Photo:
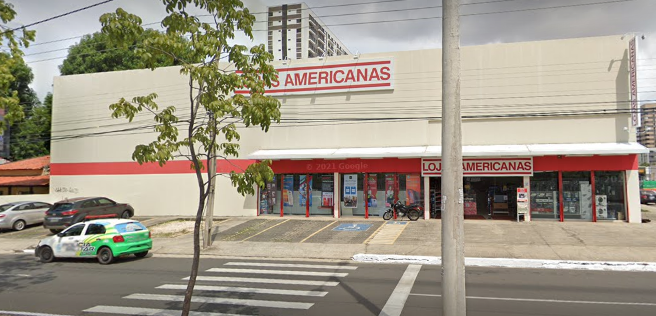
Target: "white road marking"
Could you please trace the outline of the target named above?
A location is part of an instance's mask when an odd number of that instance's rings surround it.
[[[656,303],[634,302],[620,302],[598,301],[586,301],[568,300],[546,299],[515,298],[493,297],[466,296],[467,299],[490,300],[512,301],[531,302],[561,303],[580,304],[588,304],[611,305],[621,305],[644,306],[656,306]],[[440,297],[443,295],[435,294],[418,294],[412,293],[409,295],[418,296],[436,297]]]
[[[22,251],[25,253],[33,254],[35,253],[35,249],[26,249]]]
[[[309,276],[314,276],[337,277],[347,277],[348,273],[319,272],[309,271],[284,271],[274,270],[252,269],[238,269],[216,268],[212,268],[207,270],[207,272],[230,273],[258,274],[286,275]]]
[[[16,311],[6,311],[0,310],[0,315],[22,316],[70,316],[68,315],[55,314],[41,313],[28,312]]]
[[[31,275],[25,274],[8,274],[0,273],[0,276],[7,276],[24,277],[31,277]]]
[[[400,316],[404,306],[413,286],[417,276],[422,266],[413,264],[408,266],[396,287],[380,313],[379,316]]]
[[[300,264],[287,264],[269,263],[247,262],[230,262],[225,264],[229,266],[246,266],[269,267],[276,267],[299,268],[322,269],[340,269],[351,270],[355,270],[358,268],[355,266],[349,266],[327,265],[322,265]]]
[[[246,306],[279,308],[296,309],[308,309],[315,304],[313,303],[279,301],[259,300],[214,297],[192,296],[191,301],[198,303],[221,304]],[[148,300],[171,301],[176,301],[180,302],[184,301],[184,295],[167,295],[147,294],[137,293],[129,295],[123,298],[129,299]]]
[[[227,282],[244,283],[256,283],[275,284],[298,285],[323,286],[337,286],[340,282],[330,281],[319,281],[303,280],[281,279],[255,278],[243,278],[221,277],[202,276],[198,276],[197,281]],[[189,280],[189,277],[187,277],[182,280]]]
[[[131,307],[113,306],[108,306],[100,305],[84,310],[84,312],[93,313],[102,313],[117,314],[128,315],[149,316],[153,315],[160,316],[178,316],[181,314],[181,310],[156,309],[146,308]],[[241,314],[231,314],[207,312],[202,312],[190,311],[188,315],[195,316],[245,316]]]
[[[195,285],[194,290],[229,292],[249,293],[264,294],[286,295],[301,296],[307,296],[322,297],[328,294],[328,292],[322,291],[312,291],[290,290],[277,289],[259,288],[233,287],[217,286],[213,286]],[[158,289],[168,289],[185,290],[188,286],[185,284],[167,284],[156,287]]]

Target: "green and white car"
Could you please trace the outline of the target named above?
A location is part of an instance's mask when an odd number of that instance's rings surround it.
[[[51,262],[56,258],[87,258],[96,257],[101,264],[108,264],[114,261],[114,258],[133,254],[138,257],[145,257],[152,246],[151,232],[142,224],[136,220],[124,219],[102,219],[78,223],[55,235],[44,238],[38,244],[35,251],[35,256],[39,257],[42,262]]]

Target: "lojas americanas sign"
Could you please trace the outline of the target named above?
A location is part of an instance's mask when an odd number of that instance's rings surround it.
[[[266,94],[274,95],[296,95],[322,93],[330,93],[356,91],[385,90],[393,89],[393,59],[378,59],[376,60],[353,60],[302,66],[293,66],[293,61],[286,66],[277,68],[278,74],[277,80],[272,83],[272,87],[266,90]],[[238,90],[234,93],[243,94],[248,94],[248,90]]]
[[[463,176],[470,176],[529,176],[533,174],[533,158],[465,158],[463,161]],[[422,159],[422,176],[441,176],[442,170],[442,166],[441,159]]]

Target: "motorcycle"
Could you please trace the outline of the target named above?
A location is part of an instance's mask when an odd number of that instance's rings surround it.
[[[383,215],[383,220],[388,220],[394,217],[394,213],[395,211],[398,217],[402,217],[407,216],[409,220],[414,221],[418,220],[423,212],[418,205],[407,205],[407,206],[403,204],[399,201],[392,204],[392,208],[388,209]]]

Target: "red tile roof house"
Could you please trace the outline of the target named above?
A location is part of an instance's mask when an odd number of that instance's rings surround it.
[[[50,178],[49,173],[50,156],[43,156],[4,164],[0,165],[0,195],[13,195],[36,194],[49,194],[49,184]]]

